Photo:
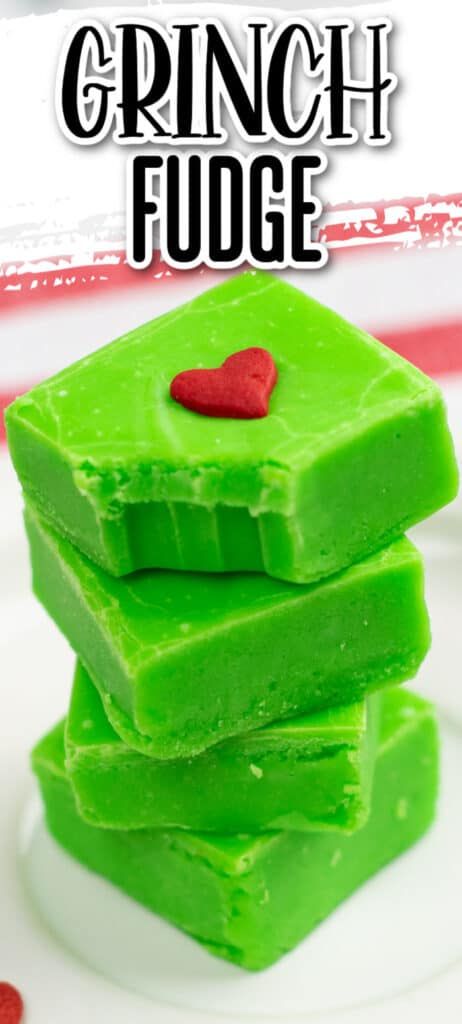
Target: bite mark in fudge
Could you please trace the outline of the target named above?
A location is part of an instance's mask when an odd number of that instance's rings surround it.
[[[142,568],[162,568],[216,572],[264,571],[276,578],[310,583],[363,559],[451,500],[457,490],[457,469],[441,393],[436,384],[385,346],[282,280],[262,272],[249,271],[231,278],[181,307],[142,326],[35,387],[7,410],[6,421],[11,455],[26,495],[56,529],[114,576]],[[267,348],[279,372],[268,415],[253,420],[200,416],[178,404],[168,393],[172,379],[188,367],[211,370],[244,348]]]

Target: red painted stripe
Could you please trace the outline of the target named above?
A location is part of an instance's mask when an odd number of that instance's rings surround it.
[[[0,391],[0,443],[5,441],[5,434],[4,411],[9,404],[21,393],[22,393],[28,389],[27,387],[22,388],[18,387],[16,390],[4,391]]]
[[[381,339],[380,340],[431,376],[438,377],[448,374],[462,373],[462,319],[454,321],[423,325],[386,331],[370,331]],[[26,391],[33,384],[29,383],[23,387],[18,386],[16,390],[0,391],[0,442],[5,440],[4,420],[3,413],[6,407],[18,395]]]
[[[47,270],[37,269],[44,261],[39,261],[36,269],[32,263],[27,271],[18,271],[10,267],[6,273],[0,268],[0,312],[11,312],[35,304],[71,298],[87,297],[114,289],[121,290],[145,285],[151,287],[158,284],[166,285],[180,273],[197,273],[198,271],[178,271],[168,267],[160,260],[145,270],[137,271],[130,267],[120,253],[111,252],[100,256],[91,265],[73,266],[71,256],[66,257],[60,256],[53,268],[53,260],[47,260]]]
[[[445,246],[451,243],[459,244],[462,240],[462,193],[455,193],[442,196],[435,193],[424,197],[409,196],[399,199],[341,204],[325,208],[325,223],[320,225],[320,239],[326,244],[335,248],[343,244],[352,251],[359,246],[375,243],[375,250],[412,248],[424,248],[429,245]],[[372,210],[372,217],[364,214],[367,209]]]
[[[445,196],[409,197],[393,200],[342,204],[325,208],[324,219],[320,224],[319,237],[330,249],[336,260],[362,252],[367,245],[370,256],[391,252],[397,253],[411,249],[436,248],[462,244],[462,192]],[[23,267],[16,261],[0,264],[0,310],[11,312],[37,302],[51,301],[74,296],[97,294],[110,289],[124,289],[143,286],[151,287],[158,283],[164,284],[181,273],[197,273],[197,271],[180,271],[170,268],[155,255],[153,266],[142,271],[134,270],[127,265],[122,248],[114,243],[115,248],[104,253],[95,252],[84,265],[76,265],[75,254],[50,255],[45,259],[30,260]],[[203,274],[209,272],[204,268],[198,271]]]
[[[462,373],[462,319],[458,319],[447,322],[421,325],[400,329],[393,329],[389,331],[380,331],[378,335],[381,341],[413,363],[430,376],[436,377],[447,374]]]

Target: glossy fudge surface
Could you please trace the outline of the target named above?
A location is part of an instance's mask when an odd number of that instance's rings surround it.
[[[280,832],[241,838],[176,831],[148,830],[125,832],[95,828],[80,819],[64,767],[63,726],[59,726],[38,745],[32,757],[42,790],[48,826],[54,837],[77,859],[118,886],[135,899],[191,934],[212,952],[252,970],[267,967],[300,942],[327,915],[369,877],[417,840],[433,821],[438,779],[438,738],[432,706],[400,689],[388,691],[384,697],[380,744],[374,780],[371,814],[366,825],[352,836],[329,833]]]
[[[424,600],[421,556],[405,538],[364,562],[318,584],[301,586],[254,574],[209,575],[150,570],[119,580],[105,574],[29,508],[26,513],[35,591],[84,664],[101,695],[109,721],[126,743],[162,760],[193,755],[226,738],[246,732],[282,718],[289,718],[330,706],[354,702],[384,684],[405,681],[416,671],[429,645],[429,628]]]
[[[154,567],[205,571],[252,570],[299,582],[309,582],[338,571],[382,547],[453,498],[457,487],[457,472],[441,394],[435,383],[380,343],[283,281],[262,272],[249,271],[234,277],[183,306],[139,328],[34,388],[9,408],[6,419],[11,454],[24,491],[52,524],[111,574],[122,575],[139,568]],[[169,396],[170,383],[177,373],[192,368],[214,368],[234,352],[253,346],[266,348],[274,358],[279,376],[266,418],[247,420],[209,418],[183,408]]]
[[[352,832],[364,823],[369,813],[378,724],[380,695],[372,695],[365,701],[273,724],[213,747],[196,757],[166,762],[150,758],[127,747],[110,726],[97,691],[82,665],[77,666],[66,728],[66,767],[81,816],[97,826],[124,829],[175,827],[226,833],[256,832],[279,829],[312,830],[331,829]]]

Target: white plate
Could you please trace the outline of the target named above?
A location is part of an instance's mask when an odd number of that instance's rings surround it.
[[[356,894],[294,952],[261,975],[250,975],[204,954],[194,943],[77,866],[52,843],[30,811],[34,790],[28,767],[28,753],[35,740],[65,712],[73,663],[72,652],[31,595],[19,491],[6,455],[0,456],[0,489],[2,513],[0,594],[2,711],[0,721],[0,977],[15,983],[25,995],[28,1024],[80,1024],[84,1021],[117,1024],[182,1024],[279,1021],[326,1020],[335,1024],[425,1023],[440,1014],[446,1024],[462,1020],[462,824],[460,786],[462,777],[461,602],[462,556],[462,508],[458,502],[413,532],[426,557],[428,598],[433,625],[434,645],[417,681],[418,689],[437,701],[442,717],[444,775],[440,814],[434,830],[416,847]],[[453,427],[457,427],[462,409],[462,381],[452,380],[446,387]],[[105,306],[95,305],[95,324],[100,325]],[[52,333],[53,312],[48,313]]]
[[[83,962],[134,991],[166,1004],[220,1015],[224,1009],[236,1020],[252,1017],[253,1007],[266,1019],[298,1020],[327,1014],[341,1021],[344,1008],[383,1003],[396,994],[417,987],[462,958],[462,931],[460,927],[462,904],[460,785],[462,774],[462,730],[456,724],[441,720],[443,744],[443,783],[437,827],[420,843],[341,906],[320,928],[291,954],[262,974],[250,974],[212,957],[197,944],[117,891],[64,855],[45,830],[38,800],[31,805],[24,824],[21,846],[24,878],[32,900],[59,940]]]

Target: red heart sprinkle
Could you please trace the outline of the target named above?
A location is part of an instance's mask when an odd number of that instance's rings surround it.
[[[19,992],[10,984],[6,982],[0,982],[0,1024],[19,1024],[23,1016],[23,1001]]]
[[[212,369],[192,369],[181,372],[172,380],[170,388],[171,397],[186,408],[205,416],[226,418],[249,419],[265,417],[268,413],[269,400],[273,389],[277,381],[277,369],[270,353],[265,348],[253,347],[235,353],[228,357],[220,367]]]

